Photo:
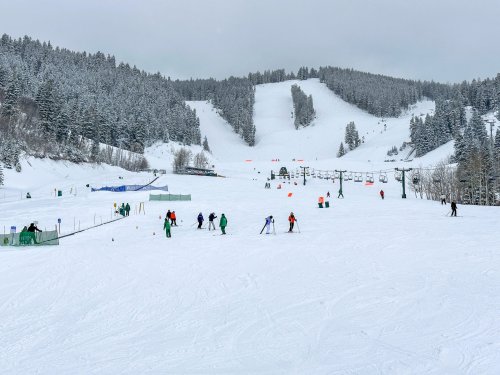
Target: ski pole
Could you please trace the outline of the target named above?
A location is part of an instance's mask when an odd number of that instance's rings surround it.
[[[300,228],[297,220],[296,220],[298,232],[300,233]]]
[[[272,223],[273,225],[273,234],[276,235],[275,226],[274,221],[274,219]]]
[[[260,230],[260,234],[262,234],[266,226],[266,225],[265,223],[261,231]]]

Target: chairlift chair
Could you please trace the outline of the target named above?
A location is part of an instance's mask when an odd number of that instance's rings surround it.
[[[366,173],[366,182],[371,183],[375,182],[374,181],[373,173]]]
[[[387,183],[388,182],[387,178],[387,174],[385,173],[381,173],[379,176],[379,181],[383,183]]]
[[[400,171],[396,171],[395,174],[395,176],[394,176],[397,181],[400,182],[402,181],[402,173]]]
[[[357,182],[363,182],[363,178],[361,173],[355,173],[354,177],[354,181]]]
[[[420,176],[418,172],[417,173],[413,175],[412,180],[413,184],[416,185],[420,182]]]

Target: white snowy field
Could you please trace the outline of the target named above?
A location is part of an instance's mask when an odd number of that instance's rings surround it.
[[[78,188],[77,196],[50,197],[48,189],[33,189],[33,200],[6,199],[1,204],[0,225],[22,225],[37,219],[41,227],[51,228],[61,216],[63,233],[73,230],[73,217],[91,226],[94,215],[108,216],[114,202],[146,203],[146,213],[60,240],[60,246],[29,248],[0,248],[0,320],[2,343],[0,366],[3,374],[99,373],[252,374],[423,374],[497,374],[500,370],[500,279],[499,268],[498,208],[459,206],[459,218],[446,217],[450,207],[408,196],[407,200],[400,199],[400,185],[393,181],[372,186],[350,182],[344,185],[345,200],[331,199],[331,209],[317,209],[317,197],[338,188],[335,183],[311,179],[306,186],[289,184],[282,189],[264,190],[265,176],[241,162],[242,174],[234,178],[211,178],[166,175],[157,184],[168,183],[172,193],[192,193],[193,202],[147,202],[147,193],[91,193],[84,190],[87,182],[106,184],[118,182],[118,173],[129,182],[147,181],[151,176],[106,169],[93,172],[74,166],[71,179]],[[207,217],[211,211],[228,215],[228,237],[192,226],[200,210]],[[166,239],[161,229],[166,209],[176,210],[181,225],[173,230],[173,238]],[[258,235],[265,217],[272,213],[276,219],[276,235]],[[298,218],[301,233],[286,234],[288,213],[293,210]],[[39,173],[32,185],[52,186],[55,173]],[[383,202],[377,194],[381,187],[387,192]],[[36,170],[43,171],[42,161]]]
[[[257,87],[255,115],[257,147],[247,148],[207,102],[190,102],[200,116],[202,136],[207,135],[213,154],[211,161],[225,178],[163,175],[153,185],[168,185],[171,193],[192,194],[192,202],[148,202],[149,192],[90,192],[89,186],[145,184],[153,179],[152,174],[127,172],[110,166],[96,167],[33,159],[24,160],[21,175],[6,169],[7,186],[0,189],[0,231],[15,224],[19,228],[36,220],[41,229],[53,229],[59,217],[63,235],[113,218],[113,203],[130,202],[133,215],[122,220],[61,239],[59,247],[0,247],[0,369],[2,374],[451,374],[499,374],[500,368],[500,264],[499,207],[458,206],[459,218],[448,217],[449,205],[418,199],[408,190],[406,200],[401,199],[401,185],[389,175],[389,183],[369,185],[344,182],[344,199],[337,199],[338,182],[308,178],[306,186],[273,181],[271,190],[263,188],[271,170],[284,166],[292,170],[301,165],[330,170],[374,171],[398,167],[434,165],[452,153],[451,143],[413,162],[384,163],[386,150],[407,140],[409,115],[387,121],[387,132],[377,119],[345,103],[314,80],[299,82],[304,92],[313,94],[318,117],[313,127],[296,131],[293,126],[289,83]],[[340,159],[334,158],[347,123],[353,119],[367,143]],[[228,215],[228,235],[196,229],[195,222],[199,211],[207,218],[211,211]],[[170,170],[173,144],[156,144],[145,152],[152,167]],[[166,239],[162,227],[166,210],[176,210],[179,226],[172,229],[172,238]],[[259,234],[267,215],[275,215],[276,234]],[[287,217],[293,210],[300,225],[289,235]],[[332,194],[329,209],[316,207],[319,195]],[[416,112],[432,111],[433,103],[423,102],[414,107]],[[133,212],[144,201],[146,214]],[[63,191],[63,197],[55,198],[54,189]],[[379,199],[380,188],[386,192],[386,200]],[[22,199],[29,190],[33,199]],[[303,157],[303,164],[292,161]]]

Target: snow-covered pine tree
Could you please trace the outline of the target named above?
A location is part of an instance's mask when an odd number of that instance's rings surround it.
[[[211,152],[208,142],[207,138],[205,135],[203,142],[203,150],[209,153],[211,153]]]
[[[361,143],[361,141],[359,137],[359,134],[353,121],[352,121],[346,125],[345,135],[345,139],[344,140],[346,144],[349,148],[349,150],[352,150],[358,147]]]
[[[17,106],[20,95],[20,84],[19,75],[16,73],[14,73],[8,84],[6,91],[5,98],[2,104],[1,110],[0,114],[5,117],[10,118],[15,114],[17,110]]]
[[[345,150],[343,142],[342,141],[339,147],[339,149],[337,153],[337,158],[339,158],[345,155],[346,154],[346,150]]]
[[[291,86],[291,91],[294,110],[294,124],[296,129],[302,126],[305,127],[311,124],[311,123],[315,117],[315,111],[313,105],[313,100],[311,95],[307,96],[301,89],[299,86],[295,84]]]

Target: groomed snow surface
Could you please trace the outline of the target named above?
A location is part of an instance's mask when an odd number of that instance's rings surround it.
[[[169,185],[171,193],[192,194],[192,202],[148,202],[148,192],[91,193],[85,184],[93,186],[148,183],[152,174],[127,172],[118,168],[83,166],[31,159],[23,162],[23,174],[6,171],[8,185],[0,191],[0,227],[23,226],[37,219],[39,227],[50,229],[62,218],[62,235],[112,218],[113,203],[130,202],[133,214],[126,219],[59,240],[60,246],[28,248],[0,247],[0,367],[2,374],[478,374],[500,374],[500,268],[499,212],[497,207],[459,206],[457,219],[448,217],[449,207],[418,198],[408,191],[408,199],[401,200],[401,185],[391,177],[388,184],[344,183],[344,199],[337,199],[338,182],[308,178],[307,185],[272,182],[272,189],[263,189],[270,170],[285,166],[292,170],[300,165],[365,171],[407,166],[412,163],[383,163],[384,153],[399,139],[404,140],[408,131],[397,128],[397,118],[384,137],[378,128],[360,149],[341,159],[333,159],[347,122],[366,123],[365,133],[378,126],[377,120],[353,108],[351,115],[343,113],[337,129],[319,121],[327,109],[313,93],[319,123],[301,131],[278,129],[287,122],[278,114],[275,121],[266,120],[265,110],[284,110],[278,105],[265,106],[260,90],[280,90],[284,94],[269,95],[270,102],[283,100],[290,87],[258,86],[255,117],[259,142],[253,150],[239,142],[207,103],[193,103],[201,119],[202,134],[208,136],[217,170],[227,178],[164,175],[154,184]],[[195,220],[200,210],[207,220],[209,212],[228,215],[228,235],[196,229]],[[171,145],[157,145],[146,152],[154,167],[169,169]],[[176,210],[179,226],[172,229],[172,238],[167,239],[162,229],[166,209]],[[276,234],[259,235],[266,215],[275,215]],[[300,227],[292,234],[287,233],[289,212],[294,211]],[[318,209],[317,199],[331,191],[330,208]],[[436,163],[449,152],[445,148],[435,153],[436,160],[414,160],[414,163]],[[315,135],[314,128],[331,133],[333,141]],[[145,214],[134,213],[140,202],[145,202]],[[298,141],[309,132],[316,142]],[[63,190],[63,197],[55,198],[54,189]],[[304,164],[291,161],[303,154]],[[385,190],[386,200],[379,199],[380,188]],[[320,91],[319,83],[307,81],[316,90]],[[29,190],[33,199],[20,199]],[[333,153],[327,154],[327,142],[332,144]],[[281,163],[269,161],[280,157]]]

